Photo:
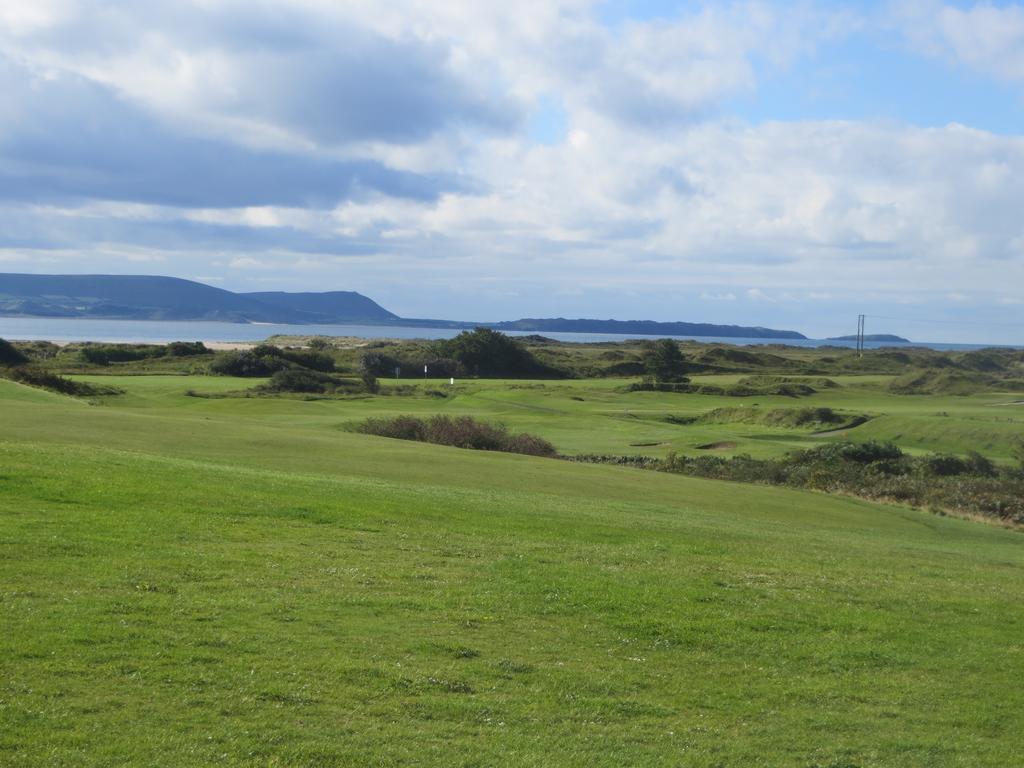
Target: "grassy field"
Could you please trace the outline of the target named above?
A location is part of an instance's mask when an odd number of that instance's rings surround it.
[[[536,433],[552,441],[562,453],[638,454],[663,456],[672,451],[692,455],[702,452],[698,446],[715,445],[718,455],[749,454],[758,458],[771,457],[828,440],[890,440],[912,452],[934,451],[962,454],[973,449],[997,461],[1010,460],[1015,443],[1024,433],[1024,393],[981,393],[969,396],[909,396],[889,394],[884,385],[891,377],[834,377],[839,386],[807,397],[764,396],[745,398],[691,394],[623,391],[628,381],[617,379],[538,381],[467,380],[450,387],[447,381],[403,382],[412,394],[333,400],[232,398],[208,399],[182,397],[187,390],[210,394],[245,391],[259,381],[205,376],[138,376],[94,375],[75,378],[102,385],[111,384],[127,389],[127,395],[106,400],[109,407],[143,413],[166,411],[257,420],[264,424],[302,425],[311,429],[335,429],[341,424],[374,416],[446,414],[467,415],[504,422],[514,429]],[[826,436],[814,435],[812,429],[781,428],[742,422],[676,424],[668,419],[699,416],[715,409],[795,409],[827,406],[846,416],[869,415],[873,419],[857,428]],[[721,385],[735,382],[738,376],[701,376],[695,381]],[[394,389],[394,383],[384,383],[384,393]]]
[[[1024,753],[1024,603],[1024,554],[1020,532],[849,499],[618,468],[468,451],[351,434],[345,426],[371,415],[444,412],[493,418],[546,437],[565,452],[667,452],[734,435],[737,449],[773,454],[820,437],[748,424],[673,425],[664,418],[739,405],[736,398],[617,391],[622,381],[474,382],[458,385],[455,397],[412,395],[343,400],[188,398],[186,389],[225,393],[253,384],[226,378],[102,376],[127,391],[96,406],[0,380],[0,765],[481,766],[1007,766]],[[906,446],[989,446],[986,455],[1007,456],[1020,396],[897,397],[865,377],[807,399],[757,398],[758,408],[822,405],[879,417],[855,430],[897,431]]]

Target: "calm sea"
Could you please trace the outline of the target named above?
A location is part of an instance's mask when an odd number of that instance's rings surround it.
[[[196,321],[149,321],[0,317],[0,338],[15,340],[88,341],[137,343],[163,343],[172,341],[237,342],[259,341],[274,335],[305,335],[350,336],[366,338],[431,339],[451,338],[459,333],[459,329],[391,326],[248,324]],[[853,347],[853,342],[817,340],[794,340],[671,336],[676,339],[743,345],[785,344],[790,346],[815,347],[826,345]],[[583,342],[622,341],[629,338],[663,338],[663,336],[544,332],[543,336],[567,342]],[[942,350],[965,350],[978,349],[991,345],[972,344],[916,343],[912,345],[868,342],[869,348],[919,346]],[[507,332],[511,335],[527,335],[527,332]]]

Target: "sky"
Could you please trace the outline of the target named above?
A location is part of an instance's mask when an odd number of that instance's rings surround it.
[[[927,0],[688,2],[665,0],[432,0],[1,0],[0,5],[0,272],[158,274],[189,278],[232,290],[357,290],[404,317],[485,320],[555,316],[729,323],[795,329],[815,338],[854,332],[863,312],[869,333],[892,332],[923,341],[1024,343],[1024,4]]]

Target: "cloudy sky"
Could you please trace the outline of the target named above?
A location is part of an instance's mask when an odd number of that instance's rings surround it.
[[[923,340],[1024,342],[1024,4],[985,2],[689,2],[662,0],[387,0],[1,0],[0,5],[0,272],[170,274],[237,290],[359,290],[404,316],[489,320],[556,315],[726,322],[794,328],[816,337],[854,331],[859,312],[870,315],[868,331],[892,331]]]

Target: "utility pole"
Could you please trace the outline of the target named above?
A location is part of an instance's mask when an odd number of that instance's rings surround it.
[[[865,345],[865,324],[866,316],[863,314],[858,315],[857,337],[856,346],[859,358],[863,356]]]

